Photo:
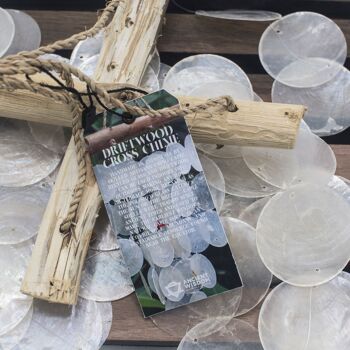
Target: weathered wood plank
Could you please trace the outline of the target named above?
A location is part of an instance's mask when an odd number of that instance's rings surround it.
[[[159,41],[158,48],[162,52],[205,53],[241,55],[257,55],[258,51],[258,45],[261,35],[269,23],[263,22],[234,21],[213,19],[187,14],[167,14],[166,21],[163,30],[163,34]],[[43,36],[43,45],[61,39],[78,32],[93,24],[96,18],[96,13],[92,12],[68,11],[28,11],[38,22],[41,28]],[[350,47],[350,20],[339,19],[335,20],[344,32]]]

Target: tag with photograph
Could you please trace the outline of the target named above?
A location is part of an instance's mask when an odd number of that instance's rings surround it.
[[[228,244],[226,236],[217,213],[191,136],[184,118],[179,116],[171,119],[145,116],[140,116],[126,123],[121,110],[115,109],[116,114],[108,112],[98,115],[90,122],[86,139],[91,157],[96,178],[113,228],[120,238],[132,240],[140,247],[143,255],[143,266],[131,276],[136,293],[145,317],[173,308],[191,303],[193,294],[201,291],[204,298],[208,298],[242,286],[235,262]],[[156,109],[178,106],[178,100],[164,89],[129,102],[131,105],[146,106]],[[125,250],[121,244],[122,254],[131,254]]]

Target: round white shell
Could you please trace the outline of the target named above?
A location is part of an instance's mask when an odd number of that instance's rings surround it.
[[[347,97],[350,90],[350,72],[339,64],[338,71],[336,75],[326,83],[315,87],[301,88],[297,88],[285,85],[278,81],[275,81],[272,88],[272,101],[280,103],[300,104],[307,107],[304,119],[314,133],[320,136],[332,135],[341,132],[350,125],[350,103]]]
[[[51,151],[61,155],[63,154],[66,148],[68,143],[64,133],[64,129],[63,127],[45,124],[32,122],[28,122],[31,134],[32,134],[36,142],[37,142]]]
[[[248,167],[259,177],[265,181],[275,186],[282,188],[286,188],[292,185],[304,183],[317,183],[323,185],[328,183],[334,174],[336,169],[336,159],[333,151],[327,143],[317,136],[313,134],[305,127],[301,127],[298,134],[295,147],[289,150],[285,149],[264,148],[252,147],[242,147],[242,152],[243,158]]]
[[[128,269],[125,263],[120,250],[116,250],[112,251],[101,252],[95,251],[89,251],[87,256],[82,274],[80,291],[79,292],[80,296],[86,299],[100,301],[111,301],[120,299],[128,295],[134,291]]]
[[[244,209],[239,216],[239,220],[246,222],[246,223],[255,228],[256,228],[259,217],[262,211],[265,206],[269,201],[272,197],[264,197],[254,202]]]
[[[9,13],[13,20],[15,25],[14,36],[13,40],[6,54],[14,54],[23,51],[31,51],[39,48],[41,40],[41,32],[40,28],[38,24],[31,16],[26,13],[22,11],[14,10],[8,9],[10,10],[5,10]]]
[[[238,218],[243,212],[246,208],[257,200],[257,198],[247,198],[235,196],[227,194],[226,193],[223,206],[220,212],[220,215],[229,217]],[[268,198],[270,197],[265,197]]]
[[[1,117],[0,126],[0,160],[1,164],[0,177],[0,185],[13,187],[24,186],[36,183],[48,176],[58,166],[61,157],[56,153],[49,150],[37,142],[31,134],[27,123],[22,121],[5,119]]]
[[[24,275],[31,252],[32,243],[28,240],[26,243],[14,245],[0,245],[0,264],[1,268],[0,273],[0,334],[4,334],[14,328],[26,316],[32,305],[32,297],[25,295],[20,292],[21,283]]]
[[[0,221],[0,244],[14,244],[23,242],[33,237],[37,234],[44,212],[50,196],[50,189],[47,187],[36,185],[27,187],[11,188],[0,188],[0,210],[1,214]]]
[[[228,80],[243,84],[249,91],[250,89],[252,97],[253,95],[251,84],[247,76],[240,67],[231,61],[223,57],[209,54],[203,54],[188,57],[175,64],[169,71],[164,81],[163,88],[172,93],[187,95],[195,88],[207,82],[222,80]]]
[[[271,272],[280,279],[293,285],[307,287],[321,284],[327,282],[339,273],[346,265],[350,257],[350,224],[349,220],[350,214],[350,205],[345,199],[327,186],[305,185],[299,185],[276,195],[270,200],[261,213],[257,227],[257,245],[260,257]]]
[[[261,340],[265,350],[280,350],[282,347],[284,350],[301,349],[316,350],[323,349],[346,350],[350,348],[350,333],[346,330],[350,329],[350,318],[348,317],[350,310],[349,304],[350,296],[350,281],[349,274],[343,273],[329,282],[320,286],[309,288],[299,288],[283,283],[274,289],[265,300],[260,313],[259,320],[259,332]]]
[[[100,251],[108,251],[118,249],[119,247],[117,239],[117,236],[113,230],[110,223],[105,207],[101,208],[94,228],[93,235],[90,242],[90,249]]]
[[[113,318],[112,302],[99,302],[98,301],[97,306],[99,310],[102,322],[102,334],[99,345],[99,348],[101,348],[107,339],[111,329]]]
[[[70,59],[70,64],[74,66],[80,68],[81,64],[91,57],[99,54],[102,48],[104,32],[102,31],[98,33],[93,37],[91,37],[79,42],[75,47],[72,52]]]
[[[162,88],[163,88],[163,84],[166,76],[171,68],[172,67],[163,63],[160,63],[160,69],[158,75],[159,87]]]
[[[252,309],[262,300],[269,290],[272,279],[272,275],[268,269],[265,266],[259,256],[256,245],[256,230],[251,226],[239,220],[232,218],[222,217],[221,220],[227,236],[232,253],[234,257],[243,286],[239,306],[236,312],[236,316],[246,313]]]
[[[6,350],[17,349],[16,346],[21,340],[24,336],[28,329],[31,321],[32,319],[33,312],[33,308],[31,307],[23,319],[15,326],[5,333],[0,335],[0,347],[2,350]]]
[[[270,24],[263,34],[260,41],[259,48],[259,57],[266,71],[274,78],[288,85],[297,87],[316,86],[326,81],[330,78],[326,73],[328,68],[327,60],[344,64],[346,58],[347,48],[346,41],[344,35],[338,26],[330,19],[320,14],[309,12],[297,12],[288,15]],[[288,66],[293,66],[294,75],[287,72],[282,76],[281,71]],[[308,64],[311,57],[313,62]]]
[[[258,330],[250,324],[242,320],[228,317],[212,317],[203,321],[188,331],[181,341],[178,350],[206,349],[227,350],[264,350],[259,339]]]
[[[15,24],[13,19],[9,13],[9,12],[4,9],[0,8],[0,34],[1,32],[0,41],[0,57],[3,57],[7,52],[11,46],[12,43],[14,39],[15,33]]]
[[[272,21],[282,18],[281,14],[271,11],[255,10],[233,9],[222,11],[207,11],[199,10],[195,12],[196,15],[224,19],[232,20],[253,21]]]
[[[41,300],[35,300],[32,320],[26,334],[18,345],[19,349],[24,350],[42,349],[43,347],[54,350],[69,349],[82,349],[91,350],[98,349],[102,336],[102,320],[99,308],[96,302],[79,298],[77,305],[71,306],[60,304],[49,303]]]
[[[216,156],[209,155],[209,158],[213,160],[220,169],[224,177],[225,183],[225,191],[229,194],[241,197],[252,198],[269,196],[277,192],[279,190],[276,186],[271,185],[255,175],[247,166],[242,157],[241,148],[237,146],[230,147],[231,157],[219,157],[220,151],[221,149],[216,151]],[[226,155],[225,146],[222,149],[223,154]]]
[[[203,168],[203,171],[208,184],[210,190],[213,189],[217,191],[218,192],[225,193],[225,180],[223,175],[220,169],[214,161],[205,155],[200,153],[198,155]],[[217,193],[218,196],[221,193]]]

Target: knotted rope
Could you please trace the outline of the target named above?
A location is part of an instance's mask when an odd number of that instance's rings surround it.
[[[12,91],[19,89],[30,91],[69,105],[72,113],[72,134],[74,141],[78,165],[78,179],[67,215],[60,227],[63,234],[73,233],[76,216],[85,186],[87,174],[86,152],[82,126],[82,106],[77,95],[67,90],[57,90],[34,81],[29,76],[43,72],[57,72],[67,88],[74,88],[74,78],[84,82],[93,95],[99,98],[104,104],[113,108],[119,108],[128,113],[135,116],[144,116],[173,118],[177,116],[183,116],[205,110],[216,105],[224,105],[230,112],[237,109],[231,97],[225,96],[215,99],[211,99],[200,105],[156,110],[129,105],[123,102],[121,93],[111,94],[78,69],[68,64],[39,58],[42,55],[55,52],[56,50],[71,49],[80,41],[92,37],[105,28],[119,5],[124,0],[111,0],[106,6],[95,25],[90,29],[65,39],[29,52],[21,52],[15,55],[8,56],[0,60],[0,88]],[[25,81],[15,76],[20,74],[26,76]]]

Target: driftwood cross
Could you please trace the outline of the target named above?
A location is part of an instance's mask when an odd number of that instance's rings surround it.
[[[83,263],[88,249],[90,239],[101,204],[99,191],[90,165],[88,171],[88,176],[82,200],[75,221],[75,239],[66,239],[60,231],[60,226],[67,213],[78,176],[78,168],[74,145],[71,139],[65,155],[49,202],[42,221],[31,260],[22,285],[22,291],[35,297],[59,303],[74,304],[77,300]],[[215,106],[204,112],[186,116],[193,138],[199,142],[225,144],[254,145],[287,148],[293,147],[300,121],[304,113],[304,107],[300,106],[257,102],[235,101],[239,110],[230,112],[222,106]],[[122,0],[112,20],[107,28],[99,63],[94,77],[96,81],[112,87],[119,83],[139,84],[144,71],[151,58],[167,6],[167,0]],[[71,127],[72,114],[68,106],[56,102],[46,97],[22,90],[11,92],[0,90],[0,116]],[[178,96],[181,103],[189,106],[204,102],[204,100]],[[38,74],[34,79],[45,82],[45,77]],[[84,91],[84,86],[76,83],[76,88]],[[89,156],[85,160],[90,164]]]

